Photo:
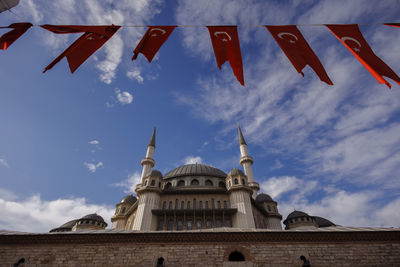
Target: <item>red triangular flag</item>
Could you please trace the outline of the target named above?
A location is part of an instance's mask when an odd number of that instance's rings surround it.
[[[400,23],[384,23],[384,25],[389,26],[396,27],[400,27]]]
[[[349,25],[326,25],[331,32],[335,35],[344,46],[350,50],[350,51],[362,64],[375,78],[380,84],[386,84],[390,89],[391,86],[382,76],[388,77],[400,84],[400,77],[383,61],[377,56],[374,53],[364,38],[362,34],[359,29],[358,25],[354,24]]]
[[[43,73],[52,68],[56,64],[64,57],[66,57],[70,68],[72,74],[73,72],[97,50],[114,35],[115,31],[116,33],[120,27],[115,25],[99,26],[91,26],[69,25],[42,25],[41,27],[58,34],[77,33],[84,32],[84,34],[79,38],[62,53],[46,67]]]
[[[244,86],[243,67],[240,46],[237,29],[237,26],[207,26],[209,31],[212,44],[218,67],[221,69],[221,66],[228,60],[238,81]]]
[[[133,52],[134,52],[132,59],[133,61],[137,58],[139,53],[142,53],[146,57],[149,62],[151,62],[153,58],[162,45],[166,42],[172,32],[177,26],[150,26]]]
[[[14,23],[6,27],[0,27],[1,28],[12,28],[14,29],[6,33],[0,37],[0,49],[5,50],[14,42],[26,32],[29,28],[33,26],[31,23]]]
[[[271,34],[286,55],[293,65],[297,71],[303,75],[302,69],[307,65],[308,65],[314,70],[321,80],[330,85],[333,85],[332,81],[331,81],[319,59],[316,55],[303,36],[296,26],[292,25],[286,26],[265,26]]]

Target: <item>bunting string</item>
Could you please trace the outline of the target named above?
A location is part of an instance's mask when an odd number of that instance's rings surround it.
[[[321,80],[329,85],[333,85],[320,60],[297,27],[325,26],[338,39],[371,74],[381,84],[385,84],[391,89],[390,83],[382,77],[384,76],[390,78],[400,85],[400,77],[381,59],[375,54],[359,30],[359,26],[383,25],[395,27],[400,27],[400,23],[369,23],[347,24],[304,24],[282,25],[165,25],[56,25],[36,25],[26,22],[10,24],[2,28],[12,29],[0,37],[0,49],[5,50],[28,30],[32,27],[40,27],[56,34],[82,33],[82,35],[44,69],[43,73],[49,70],[63,58],[66,57],[72,73],[111,38],[121,28],[148,28],[133,52],[132,60],[136,60],[141,52],[150,63],[155,55],[173,32],[175,28],[205,28],[209,31],[211,43],[213,48],[218,68],[220,69],[224,63],[228,60],[234,74],[241,85],[245,87],[242,58],[237,28],[246,27],[265,27],[269,32],[297,71],[304,76],[303,70],[308,64]]]

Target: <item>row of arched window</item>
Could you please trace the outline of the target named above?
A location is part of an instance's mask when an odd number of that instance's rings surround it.
[[[180,201],[176,199],[174,204],[172,200],[168,202],[168,208],[167,205],[167,201],[163,201],[162,208],[163,210],[170,209],[215,209],[215,208],[219,209],[224,208],[228,208],[228,204],[226,200],[221,201],[219,200],[215,201],[214,199],[211,199],[211,201],[198,201],[194,198],[192,202],[190,201]]]
[[[206,218],[204,223],[202,219],[197,219],[195,222],[191,219],[186,219],[186,223],[182,218],[176,218],[176,224],[172,218],[165,221],[161,218],[158,222],[157,231],[168,230],[170,231],[175,230],[179,231],[183,230],[206,229],[217,228],[225,226],[226,227],[232,227],[232,223],[230,219],[225,219],[224,223],[221,218],[216,218],[214,224],[212,218]]]
[[[192,179],[188,185],[193,186],[199,186],[200,184],[199,180],[195,179]],[[186,181],[182,179],[177,182],[176,186],[179,187],[187,186]],[[205,186],[214,186],[214,182],[209,179],[208,178],[205,182]],[[172,183],[171,182],[167,182],[165,185],[164,189],[167,189],[172,187]],[[218,184],[218,187],[225,188],[226,186],[224,182],[222,181],[221,180]]]

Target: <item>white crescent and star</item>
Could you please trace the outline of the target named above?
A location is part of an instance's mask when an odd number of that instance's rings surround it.
[[[355,47],[352,47],[353,50],[357,52],[361,51],[359,50],[361,49],[358,49],[362,47],[359,41],[352,37],[345,36],[341,38],[342,41],[346,43],[347,40],[353,41],[355,43],[359,46],[359,48]]]
[[[165,30],[158,28],[153,28],[149,31],[149,35],[152,37],[161,36],[165,34],[166,32]]]
[[[221,31],[217,31],[219,32],[215,32],[214,35],[214,36],[219,37],[220,34],[221,36],[221,40],[224,42],[230,41],[232,40],[230,36],[227,32]],[[226,37],[228,38],[230,39],[226,39]]]
[[[289,39],[288,41],[291,43],[295,43],[298,39],[296,35],[288,32],[282,32],[277,35],[277,36],[282,39],[285,39],[284,36],[290,36],[294,38],[296,40]]]

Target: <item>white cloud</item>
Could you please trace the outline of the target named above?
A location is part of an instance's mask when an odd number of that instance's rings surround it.
[[[99,145],[99,141],[97,140],[93,140],[88,143],[94,145]]]
[[[108,224],[109,228],[111,224],[110,219],[115,210],[112,206],[106,205],[90,204],[83,198],[58,199],[49,201],[41,199],[40,195],[35,195],[23,200],[7,199],[0,194],[0,214],[3,214],[0,218],[0,229],[33,232],[47,232],[52,229],[58,227],[66,222],[74,219],[78,219],[88,214],[96,213],[103,217]]]
[[[96,170],[100,167],[104,168],[102,167],[104,167],[102,162],[100,160],[97,164],[93,163],[89,163],[85,162],[84,164],[88,169],[89,171],[93,173],[97,171]]]
[[[283,168],[284,166],[281,162],[280,160],[276,159],[274,164],[275,165],[271,167],[270,170],[275,170]]]
[[[4,166],[5,167],[9,167],[9,165],[6,159],[4,158],[0,158],[0,165]]]
[[[15,200],[17,197],[14,193],[5,189],[0,188],[0,199],[7,200]]]
[[[135,172],[131,174],[126,178],[126,179],[118,183],[112,184],[114,186],[123,188],[124,193],[129,194],[136,194],[134,190],[134,187],[138,184],[140,183],[141,177],[141,173],[139,172]]]
[[[188,164],[193,164],[197,163],[199,164],[203,163],[203,159],[199,156],[189,156],[182,160],[182,161],[185,165]]]
[[[22,1],[14,11],[22,16],[27,20],[31,20],[36,24],[45,24],[43,23],[66,25],[71,24],[78,25],[82,24],[93,25],[123,25],[134,18],[134,24],[142,25],[147,23],[156,15],[160,12],[160,8],[162,4],[161,0],[149,0],[131,1],[127,0],[113,1],[103,1],[85,0],[81,1],[69,0],[55,0],[50,3],[30,0]],[[140,28],[125,28],[119,30],[104,46],[95,53],[89,61],[94,62],[95,67],[100,71],[99,78],[102,82],[109,84],[116,78],[116,74],[122,60],[125,44],[130,47],[138,41],[144,29]],[[57,35],[42,31],[37,32],[44,41],[43,43],[53,49],[54,54],[58,54],[77,38],[75,34],[67,35]],[[85,65],[90,65],[87,61]]]
[[[314,181],[304,181],[297,178],[293,176],[281,176],[279,177],[272,177],[265,181],[260,184],[261,191],[268,194],[273,198],[279,198],[283,194],[291,191],[296,190],[296,196],[302,197],[316,189],[317,183]]]
[[[132,70],[127,72],[126,75],[129,79],[134,80],[135,80],[139,83],[142,84],[144,81],[144,79],[141,74],[141,70],[137,67],[133,69]]]
[[[128,92],[126,91],[122,91],[118,89],[115,90],[115,91],[117,99],[118,99],[119,103],[121,103],[123,105],[127,104],[131,104],[133,100],[133,96]]]

